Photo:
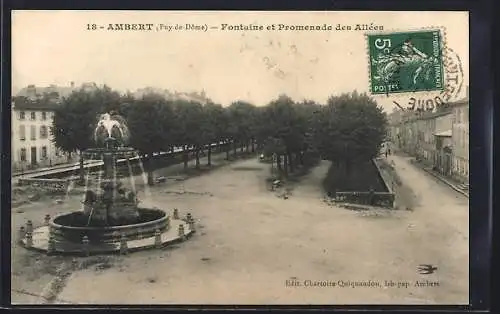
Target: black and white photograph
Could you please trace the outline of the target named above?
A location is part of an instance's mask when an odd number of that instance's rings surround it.
[[[115,11],[13,10],[12,15],[11,182],[11,304],[129,305],[222,304],[271,305],[381,304],[469,304],[469,12],[454,11]]]

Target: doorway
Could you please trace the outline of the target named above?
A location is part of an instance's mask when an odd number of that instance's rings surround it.
[[[37,163],[37,148],[35,147],[31,147],[31,165],[35,166]]]

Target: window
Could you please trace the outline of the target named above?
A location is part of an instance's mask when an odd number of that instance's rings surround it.
[[[36,112],[31,112],[31,120],[36,120]]]
[[[25,148],[21,148],[20,151],[20,160],[22,161],[26,161],[26,150]]]
[[[30,136],[31,140],[36,140],[36,128],[33,124],[30,129]]]
[[[25,120],[26,116],[25,118],[25,112],[24,111],[20,111],[19,114],[19,119],[21,120]]]
[[[47,115],[46,112],[42,112],[42,120],[46,120],[47,119]]]
[[[42,146],[41,153],[41,157],[43,158],[47,158],[47,148],[46,146]]]
[[[48,135],[47,126],[43,125],[40,128],[40,138],[45,139],[49,136]]]
[[[26,139],[26,129],[25,125],[20,125],[19,132],[20,140],[23,141]]]

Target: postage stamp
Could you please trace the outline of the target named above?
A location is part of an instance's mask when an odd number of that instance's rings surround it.
[[[440,91],[444,89],[443,38],[441,30],[437,29],[435,30],[428,30],[405,32],[400,32],[377,34],[367,34],[369,57],[370,79],[370,90],[373,95],[382,94],[412,92],[429,91]]]

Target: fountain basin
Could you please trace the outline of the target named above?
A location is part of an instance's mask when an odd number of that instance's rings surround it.
[[[119,242],[123,234],[129,240],[136,240],[153,236],[158,229],[162,233],[169,229],[170,225],[170,218],[166,212],[158,209],[138,208],[139,216],[138,220],[132,224],[128,224],[108,226],[86,226],[89,217],[82,212],[74,212],[62,214],[55,217],[49,222],[50,233],[53,234],[55,242],[61,242],[82,243],[83,236],[87,236],[90,244],[98,244]]]

